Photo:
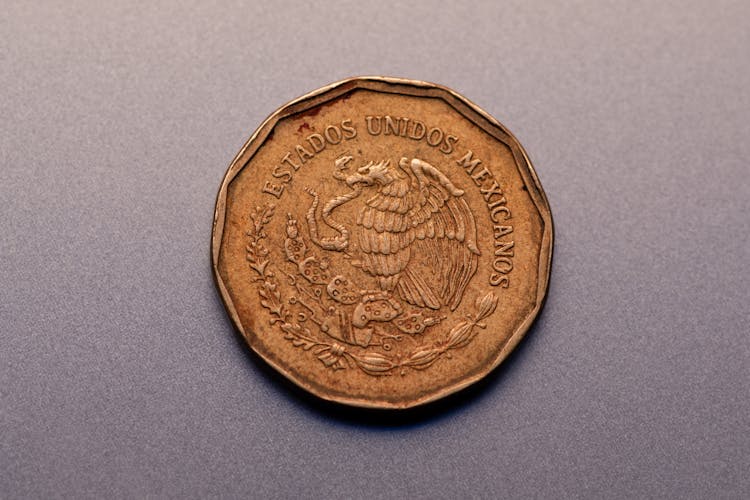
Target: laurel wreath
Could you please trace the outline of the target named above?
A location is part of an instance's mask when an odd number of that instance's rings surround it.
[[[404,357],[387,355],[372,351],[358,353],[336,342],[324,342],[316,339],[310,329],[302,326],[292,320],[294,316],[291,310],[283,303],[275,275],[270,268],[269,251],[262,242],[267,236],[264,229],[274,215],[275,206],[270,204],[263,207],[255,207],[249,215],[250,225],[247,232],[246,258],[250,267],[257,275],[254,280],[259,283],[258,292],[261,299],[261,306],[270,312],[270,325],[278,325],[287,340],[295,347],[312,352],[325,366],[334,370],[349,368],[353,365],[370,375],[387,375],[401,368],[401,375],[405,374],[405,367],[420,370],[426,369],[443,357],[450,357],[450,351],[467,346],[478,333],[475,328],[485,329],[486,325],[480,321],[491,315],[497,307],[498,297],[491,291],[476,301],[476,312],[454,326],[445,337],[431,344],[419,346]]]

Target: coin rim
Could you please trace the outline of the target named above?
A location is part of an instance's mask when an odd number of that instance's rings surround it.
[[[551,267],[554,232],[552,217],[548,201],[537,175],[525,150],[512,133],[496,119],[472,102],[448,87],[424,81],[380,76],[362,76],[345,79],[317,89],[282,106],[265,119],[233,159],[224,176],[217,197],[212,229],[211,252],[213,276],[222,301],[235,327],[240,333],[248,346],[267,363],[295,384],[322,399],[363,408],[392,409],[407,409],[437,400],[466,388],[485,377],[504,361],[525,335],[542,308],[547,296]],[[511,149],[519,172],[543,223],[542,239],[539,255],[537,298],[534,307],[513,332],[491,363],[487,364],[476,373],[448,386],[420,397],[397,402],[334,395],[320,391],[256,349],[242,326],[240,319],[219,273],[218,265],[226,215],[226,198],[229,184],[247,165],[272,132],[277,123],[284,119],[332,101],[356,89],[365,89],[377,92],[425,97],[437,97],[494,138]]]

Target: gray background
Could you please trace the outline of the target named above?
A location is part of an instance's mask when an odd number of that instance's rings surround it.
[[[746,2],[516,2],[472,4],[412,2],[242,4],[179,1],[117,5],[113,2],[5,3],[0,17],[0,497],[424,497],[747,498],[750,494],[750,382],[749,309],[750,5]],[[215,195],[229,161],[262,120],[284,102],[338,79],[359,74],[383,74],[438,82],[460,91],[508,126],[528,149],[554,211],[556,237],[552,279],[546,309],[515,353],[487,381],[443,403],[401,415],[354,411],[320,403],[290,387],[255,358],[236,337],[214,289],[209,265],[209,241]]]

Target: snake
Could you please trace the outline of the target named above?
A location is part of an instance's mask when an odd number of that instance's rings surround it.
[[[348,247],[350,234],[348,229],[342,224],[336,221],[331,218],[331,212],[338,207],[356,198],[362,193],[363,185],[356,184],[350,192],[333,198],[327,202],[322,211],[322,219],[327,225],[339,233],[337,236],[320,238],[315,215],[319,204],[319,196],[314,190],[306,189],[314,198],[312,203],[307,212],[306,217],[312,241],[326,250],[342,251]]]

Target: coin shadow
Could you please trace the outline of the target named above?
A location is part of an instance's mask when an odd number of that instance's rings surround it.
[[[257,370],[291,402],[314,416],[345,425],[370,428],[374,430],[394,430],[429,425],[444,420],[469,407],[477,404],[514,371],[519,363],[525,356],[528,344],[532,343],[539,321],[535,321],[521,342],[500,365],[479,381],[457,392],[435,401],[412,408],[400,410],[386,410],[355,407],[322,399],[301,388],[276,371],[248,346],[242,335],[227,318],[227,324],[231,326],[237,346],[246,353],[248,362]]]

